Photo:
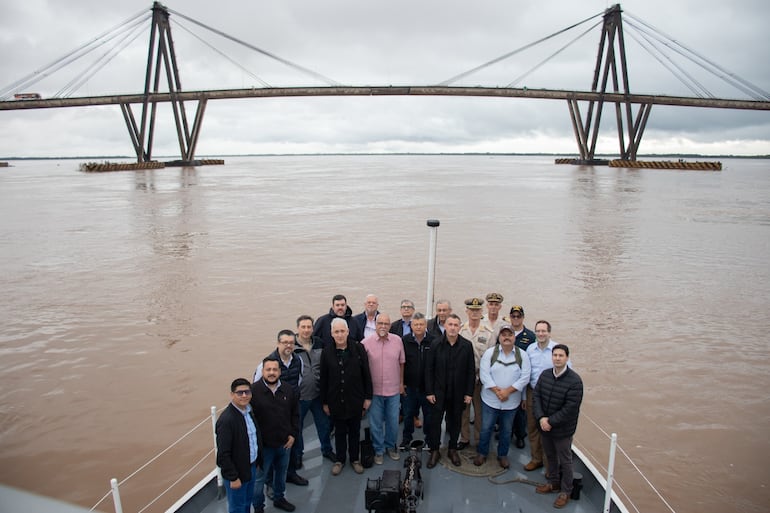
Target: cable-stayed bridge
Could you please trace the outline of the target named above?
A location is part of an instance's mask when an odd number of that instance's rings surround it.
[[[715,63],[656,32],[640,20],[629,21],[642,35],[641,44],[653,47],[656,41],[698,62],[700,66],[731,85],[749,98],[744,100],[714,97],[701,83],[659,52],[658,60],[678,77],[693,93],[693,97],[640,94],[631,93],[629,83],[625,44],[624,18],[619,4],[605,11],[437,84],[406,86],[357,86],[343,85],[319,73],[232,37],[156,2],[151,9],[151,28],[144,89],[141,93],[100,96],[72,97],[73,92],[102,67],[126,42],[138,35],[141,20],[130,20],[118,31],[107,36],[116,44],[82,75],[75,78],[53,97],[12,100],[13,93],[33,86],[40,77],[47,76],[77,59],[88,50],[85,46],[67,55],[49,66],[0,89],[0,110],[11,110],[116,105],[120,106],[138,162],[152,160],[158,104],[169,103],[171,107],[182,161],[193,161],[208,101],[222,99],[315,96],[464,96],[561,100],[566,101],[581,161],[593,161],[603,114],[615,117],[619,153],[622,159],[635,160],[653,105],[755,110],[770,110],[770,94],[724,69]],[[265,83],[264,87],[237,89],[183,90],[171,30],[170,15],[186,20],[295,69],[324,85],[309,87],[272,87]],[[578,38],[599,26],[601,33],[591,89],[586,91],[516,87],[527,74],[504,87],[469,87],[453,85],[461,80],[546,40],[597,19],[596,23]]]

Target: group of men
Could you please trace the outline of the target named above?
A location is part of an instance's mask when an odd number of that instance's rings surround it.
[[[536,488],[537,493],[558,493],[553,507],[566,506],[572,489],[571,443],[576,427],[583,391],[582,381],[569,363],[569,348],[550,339],[551,325],[546,320],[536,322],[534,332],[524,326],[524,308],[515,304],[506,317],[500,314],[504,297],[497,292],[465,300],[466,322],[453,312],[449,300],[437,300],[434,317],[428,320],[408,298],[401,301],[398,320],[380,311],[376,295],[366,295],[363,312],[354,316],[344,295],[334,295],[330,311],[314,320],[305,314],[297,318],[297,331],[280,330],[276,350],[265,358],[256,371],[252,383],[240,377],[231,384],[231,402],[217,421],[218,464],[226,483],[230,513],[248,513],[252,504],[256,513],[264,510],[265,484],[271,485],[274,506],[289,512],[296,508],[285,499],[286,482],[307,486],[307,480],[298,475],[304,451],[301,426],[307,413],[311,411],[324,457],[333,461],[331,475],[339,476],[348,462],[355,473],[364,473],[360,440],[362,418],[368,415],[375,464],[382,464],[386,455],[395,461],[410,446],[415,430],[421,423],[430,452],[426,467],[434,468],[440,460],[442,421],[446,427],[448,460],[457,467],[462,464],[458,451],[475,445],[474,465],[485,465],[494,432],[498,432],[497,461],[502,468],[510,468],[508,453],[511,441],[521,449],[528,436],[532,458],[523,468],[529,472],[545,466],[547,483]],[[402,442],[398,443],[399,418],[403,418]],[[330,441],[334,431],[334,450]]]

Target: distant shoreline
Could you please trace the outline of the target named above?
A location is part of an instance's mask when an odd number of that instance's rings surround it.
[[[450,153],[446,152],[432,153],[408,153],[275,153],[253,154],[229,154],[201,155],[196,158],[253,157],[296,157],[309,156],[313,157],[366,156],[526,156],[549,157],[568,157],[577,158],[576,154],[566,153],[512,153],[496,152],[474,153]],[[662,158],[689,159],[770,159],[770,155],[713,155],[691,154],[646,154],[637,156],[641,159],[658,159]],[[90,156],[86,155],[73,157],[63,156],[37,157],[26,156],[22,157],[0,157],[0,161],[51,160],[83,160],[134,159],[135,157],[127,155],[104,155]],[[595,158],[603,158],[610,159],[619,157],[615,154],[597,154]],[[158,156],[157,159],[178,159],[178,156]]]

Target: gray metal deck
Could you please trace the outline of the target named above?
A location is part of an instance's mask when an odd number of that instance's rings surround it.
[[[535,493],[533,485],[521,483],[494,484],[486,477],[475,477],[449,470],[450,464],[445,456],[434,469],[421,468],[424,485],[424,498],[417,508],[417,512],[434,513],[490,513],[502,511],[515,511],[519,513],[554,511],[555,494],[543,495]],[[398,470],[405,477],[404,464],[406,453],[402,453],[401,461],[393,461],[385,455],[384,465],[375,465],[358,476],[347,463],[340,476],[331,476],[331,462],[322,458],[314,429],[305,430],[306,437],[304,466],[298,473],[309,480],[309,486],[303,487],[287,484],[286,499],[297,506],[296,513],[317,513],[366,512],[365,495],[367,480],[382,477],[383,470]],[[576,457],[575,470],[583,475],[584,487],[579,500],[572,500],[562,511],[573,513],[597,513],[603,510],[604,490],[580,460]],[[512,446],[509,455],[512,468],[492,478],[497,481],[506,481],[518,477],[545,483],[543,471],[524,472],[522,466],[529,461],[529,447],[519,450]],[[199,503],[180,509],[179,512],[227,513],[227,502],[224,498],[216,500],[216,483],[210,483],[208,495],[202,502],[208,502],[202,510]],[[470,465],[475,452],[467,448],[461,454],[465,465]],[[268,499],[265,505],[265,511],[278,511]],[[423,465],[427,462],[427,451],[423,455]],[[416,430],[415,437],[419,438],[421,431]],[[492,460],[495,453],[493,443]]]

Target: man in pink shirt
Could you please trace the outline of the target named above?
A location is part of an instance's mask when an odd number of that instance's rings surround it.
[[[383,464],[383,455],[386,450],[392,460],[400,460],[397,448],[400,396],[405,394],[404,379],[405,355],[401,338],[389,332],[391,323],[389,315],[380,312],[376,319],[376,329],[375,333],[363,339],[362,343],[367,351],[373,387],[373,397],[368,414],[372,440],[375,452],[375,464]]]

